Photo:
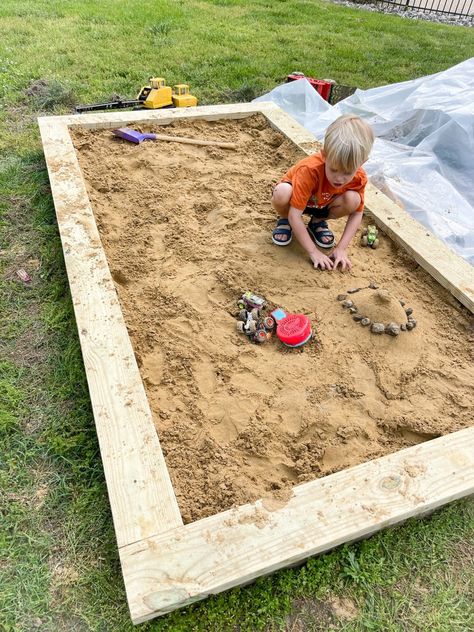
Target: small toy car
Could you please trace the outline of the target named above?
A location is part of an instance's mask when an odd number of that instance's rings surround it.
[[[250,310],[255,309],[262,310],[266,303],[265,299],[249,291],[246,291],[239,300],[238,305],[240,309],[245,309]]]
[[[369,246],[374,249],[375,249],[379,246],[378,230],[375,225],[369,225],[364,230],[361,237],[361,246]]]
[[[251,341],[259,344],[267,341],[273,335],[273,331],[275,327],[275,321],[271,316],[261,317],[260,310],[256,307],[251,308],[253,309],[248,310],[244,308],[240,309],[237,318],[236,328],[239,333],[244,333]],[[252,298],[250,302],[255,302],[255,295],[252,295]]]

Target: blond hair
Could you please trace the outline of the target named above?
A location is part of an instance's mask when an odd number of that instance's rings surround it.
[[[333,167],[349,173],[355,172],[368,158],[374,141],[374,135],[371,126],[358,116],[351,114],[346,114],[338,118],[328,127],[325,135],[323,151],[326,159]]]

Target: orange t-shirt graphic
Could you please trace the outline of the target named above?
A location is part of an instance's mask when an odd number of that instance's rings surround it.
[[[336,197],[348,190],[353,190],[358,192],[361,198],[361,203],[356,210],[362,213],[364,206],[364,192],[367,181],[367,176],[364,170],[360,167],[351,181],[342,187],[336,188],[331,185],[325,176],[325,159],[321,152],[315,154],[303,159],[290,168],[281,181],[292,183],[293,190],[290,205],[299,210],[304,210],[308,207],[314,207],[321,208],[327,206]]]

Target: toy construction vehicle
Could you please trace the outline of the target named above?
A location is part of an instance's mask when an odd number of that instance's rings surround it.
[[[248,291],[243,294],[241,298],[238,302],[239,309],[245,309],[250,310],[254,309],[261,310],[265,307],[265,299],[249,291]]]
[[[275,320],[270,316],[262,317],[260,310],[255,308],[250,311],[243,309],[238,313],[237,328],[237,332],[246,334],[252,342],[259,344],[266,342],[272,335],[275,325]]]
[[[165,85],[165,79],[163,78],[152,77],[149,81],[150,82],[148,86],[144,86],[140,91],[137,97],[138,103],[143,105],[144,108],[151,109],[156,109],[173,105],[172,95],[172,91],[171,87]]]
[[[172,100],[175,107],[191,107],[197,105],[197,98],[189,93],[189,85],[185,84],[178,84],[173,87],[172,96]]]
[[[105,103],[101,103],[86,105],[80,105],[75,108],[76,113],[101,110],[129,108],[142,109],[140,108],[155,109],[169,107],[188,107],[197,105],[197,98],[189,93],[189,85],[185,84],[178,84],[173,87],[167,86],[164,78],[156,77],[149,78],[149,85],[142,87],[136,99],[132,100],[118,100]]]
[[[251,341],[260,344],[267,341],[271,337],[276,324],[275,320],[270,316],[263,316],[262,311],[266,303],[264,299],[248,291],[246,291],[238,302],[239,310],[236,326],[238,332],[246,334]]]
[[[361,237],[361,246],[369,246],[374,249],[375,249],[379,246],[378,230],[375,225],[369,225],[364,230]]]

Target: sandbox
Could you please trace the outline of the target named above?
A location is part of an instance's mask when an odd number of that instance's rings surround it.
[[[472,412],[472,269],[374,187],[368,187],[366,202],[370,218],[384,231],[378,251],[351,246],[352,272],[316,272],[296,243],[285,249],[272,246],[270,236],[274,218],[269,201],[272,186],[293,162],[319,148],[312,136],[272,104],[243,104],[182,110],[43,118],[40,124],[103,459],[132,619],[140,622],[379,529],[472,492],[474,478]],[[304,348],[291,350],[274,340],[257,347],[235,331],[236,300],[247,289],[258,292],[273,304],[309,315],[317,335]],[[363,305],[372,284],[414,309],[418,326],[397,336],[375,336],[353,319],[336,297],[354,288],[363,288],[349,296]],[[235,142],[237,150],[155,142],[133,145],[112,137],[110,128],[126,125],[175,135]],[[338,233],[344,225],[332,223]]]

